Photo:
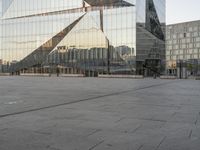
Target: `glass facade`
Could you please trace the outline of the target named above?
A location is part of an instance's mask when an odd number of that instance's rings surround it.
[[[0,72],[8,72],[13,74],[26,73],[55,73],[84,74],[88,76],[95,76],[98,74],[136,74],[137,63],[144,50],[140,50],[141,45],[151,37],[155,46],[157,39],[164,41],[163,26],[165,23],[165,5],[164,0],[134,0],[58,0],[0,0]],[[138,34],[150,34],[148,39],[142,37],[141,41],[137,37]],[[152,8],[147,9],[148,5],[154,5],[153,13],[149,13]],[[142,26],[146,33],[137,30]],[[152,44],[146,49],[151,50]],[[152,15],[155,21],[152,21],[150,16]]]
[[[137,26],[136,33],[136,37],[137,63],[136,61],[137,67],[137,72],[138,74],[151,75],[157,73],[157,74],[161,74],[165,70],[164,65],[165,67],[165,35],[166,19],[166,15],[165,11],[166,7],[166,1],[164,0],[137,0],[137,17],[136,22]]]

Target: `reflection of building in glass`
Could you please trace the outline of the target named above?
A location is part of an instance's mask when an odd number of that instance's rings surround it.
[[[165,0],[137,0],[137,18],[136,39],[136,54],[137,63],[136,61],[137,69],[137,73],[141,74],[150,75],[154,74],[155,73],[161,73],[164,71],[165,49]]]
[[[0,58],[2,61],[0,72],[21,73],[69,73],[74,74],[78,73],[85,74],[89,76],[93,76],[99,74],[142,74],[144,73],[149,74],[160,71],[164,57],[165,7],[165,0],[37,0],[0,0]]]
[[[194,21],[190,22],[182,23],[170,25],[167,26],[166,43],[167,47],[166,48],[166,61],[167,59],[166,65],[167,73],[171,75],[176,75],[181,78],[181,77],[185,77],[188,75],[195,75],[200,74],[200,21]]]

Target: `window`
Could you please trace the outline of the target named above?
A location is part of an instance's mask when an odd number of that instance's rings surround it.
[[[198,32],[193,32],[192,35],[193,37],[197,37],[198,36]]]
[[[200,41],[200,37],[198,37],[197,36],[196,41]]]
[[[198,31],[198,26],[196,26],[192,29],[195,31]]]
[[[191,27],[189,27],[189,32],[192,32],[193,30],[193,28]]]
[[[194,36],[193,38],[193,42],[196,42],[196,38]]]
[[[184,38],[186,38],[186,33],[184,33]]]

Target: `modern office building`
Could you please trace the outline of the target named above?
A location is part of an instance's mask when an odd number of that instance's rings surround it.
[[[26,73],[57,73],[84,74],[87,76],[95,76],[99,74],[151,74],[154,72],[162,72],[165,56],[165,0],[0,0],[0,48],[1,72],[9,72],[13,74]]]
[[[166,31],[167,29],[166,38],[166,65],[167,73],[170,75],[176,75],[181,78],[181,75],[184,79],[185,78],[189,75],[198,75],[200,70],[199,68],[200,62],[200,21],[191,21],[193,22],[188,22],[176,24],[168,25]]]

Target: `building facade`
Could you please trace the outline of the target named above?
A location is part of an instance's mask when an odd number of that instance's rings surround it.
[[[13,74],[28,73],[49,73],[84,74],[87,76],[95,76],[99,74],[142,74],[150,72],[160,72],[163,62],[165,54],[165,4],[165,0],[0,0],[0,72],[8,72]]]
[[[200,59],[200,21],[191,21],[193,22],[188,22],[176,24],[168,25],[166,31],[167,29],[166,38],[166,64],[167,74],[172,75],[176,75],[181,78],[181,75],[184,79],[185,78],[190,75],[198,75],[200,70],[199,71]]]
[[[165,37],[166,15],[165,11],[166,5],[166,1],[164,0],[137,0],[136,5],[136,15],[137,19],[136,20],[136,66],[137,74],[142,74],[146,76],[152,75],[156,73],[157,74],[161,74],[165,70],[164,66],[165,62]]]

